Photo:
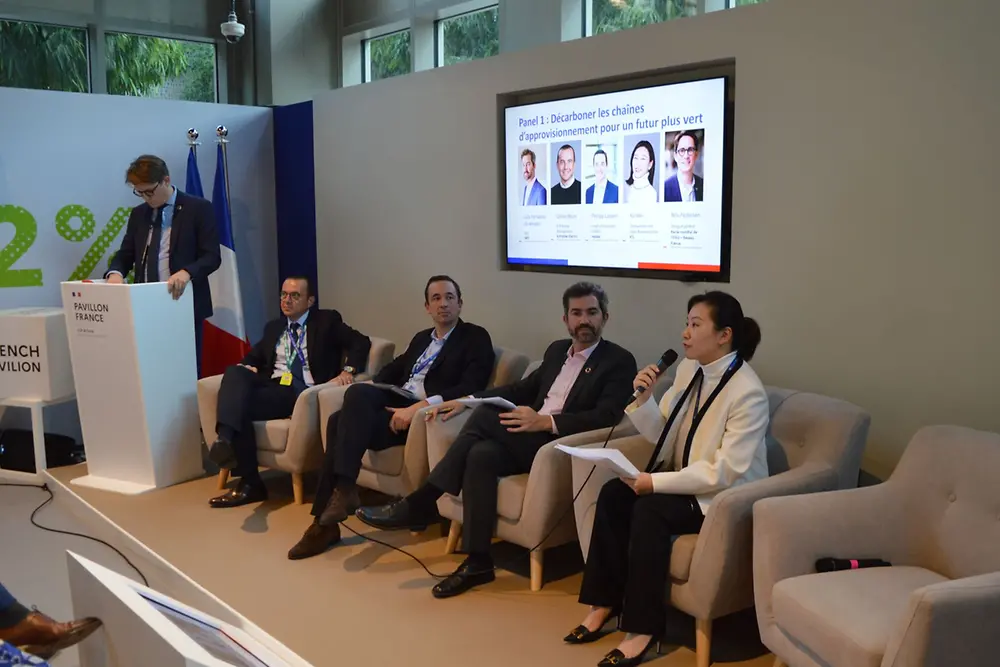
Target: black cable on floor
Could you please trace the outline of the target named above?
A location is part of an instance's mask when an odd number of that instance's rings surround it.
[[[54,495],[46,484],[38,485],[0,482],[0,486],[16,487],[40,489],[48,493],[49,497],[33,511],[30,517],[30,522],[36,527],[44,531],[78,537],[90,540],[96,542],[105,546],[117,553],[139,576],[142,580],[144,585],[148,587],[148,581],[145,576],[122,552],[112,545],[98,538],[92,537],[84,534],[47,527],[38,523],[35,518],[39,511],[54,500]]]

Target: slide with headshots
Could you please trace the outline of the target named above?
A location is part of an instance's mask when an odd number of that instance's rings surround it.
[[[723,173],[726,79],[714,78],[505,108],[506,217],[507,263],[718,273],[721,263],[723,211]]]

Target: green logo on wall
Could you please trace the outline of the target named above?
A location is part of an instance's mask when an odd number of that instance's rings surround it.
[[[15,287],[38,287],[43,285],[42,269],[13,269],[14,264],[25,255],[37,239],[37,223],[32,214],[22,207],[11,205],[0,205],[0,225],[11,223],[15,230],[14,237],[0,253],[0,288]],[[92,243],[82,259],[67,280],[82,280],[89,277],[127,222],[131,209],[120,206]],[[79,205],[66,205],[55,216],[56,230],[63,239],[75,243],[81,243],[91,239],[96,229],[96,222],[91,210]]]

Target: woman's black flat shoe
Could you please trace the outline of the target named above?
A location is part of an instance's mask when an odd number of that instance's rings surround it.
[[[611,619],[619,617],[619,613],[613,611],[608,617],[597,631],[591,631],[585,626],[581,624],[572,630],[568,635],[563,638],[563,641],[569,644],[584,644],[591,643],[598,640],[605,634],[603,628]]]
[[[598,663],[598,667],[634,667],[641,664],[644,660],[646,655],[656,642],[656,638],[651,638],[643,650],[637,655],[631,658],[627,658],[620,650],[616,648],[611,651]]]

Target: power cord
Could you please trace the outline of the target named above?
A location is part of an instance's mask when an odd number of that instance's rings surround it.
[[[404,549],[372,537],[368,534],[360,533],[349,526],[344,521],[340,525],[359,537],[401,553],[416,561],[430,577],[438,579],[445,579],[453,575],[451,573],[443,575],[432,572],[418,557]],[[554,524],[548,533],[533,547],[527,550],[524,555],[528,555],[540,548],[561,524],[566,517],[574,508],[575,504],[598,466],[594,465],[581,486],[575,494],[569,506]],[[618,424],[617,423],[610,428],[606,438],[600,448],[606,448]],[[511,566],[514,561],[506,561],[503,565]],[[495,563],[492,570],[496,570],[500,567]],[[510,566],[503,569],[512,569]],[[524,557],[522,555],[518,560]]]
[[[52,528],[39,524],[35,518],[39,511],[54,500],[54,495],[47,484],[38,485],[0,482],[0,486],[40,489],[48,493],[49,497],[37,507],[33,511],[30,516],[30,521],[32,525],[44,531],[87,539],[96,542],[105,546],[117,553],[139,576],[142,580],[144,585],[148,587],[149,583],[145,576],[120,550],[108,543],[98,538],[92,537],[84,534]]]

